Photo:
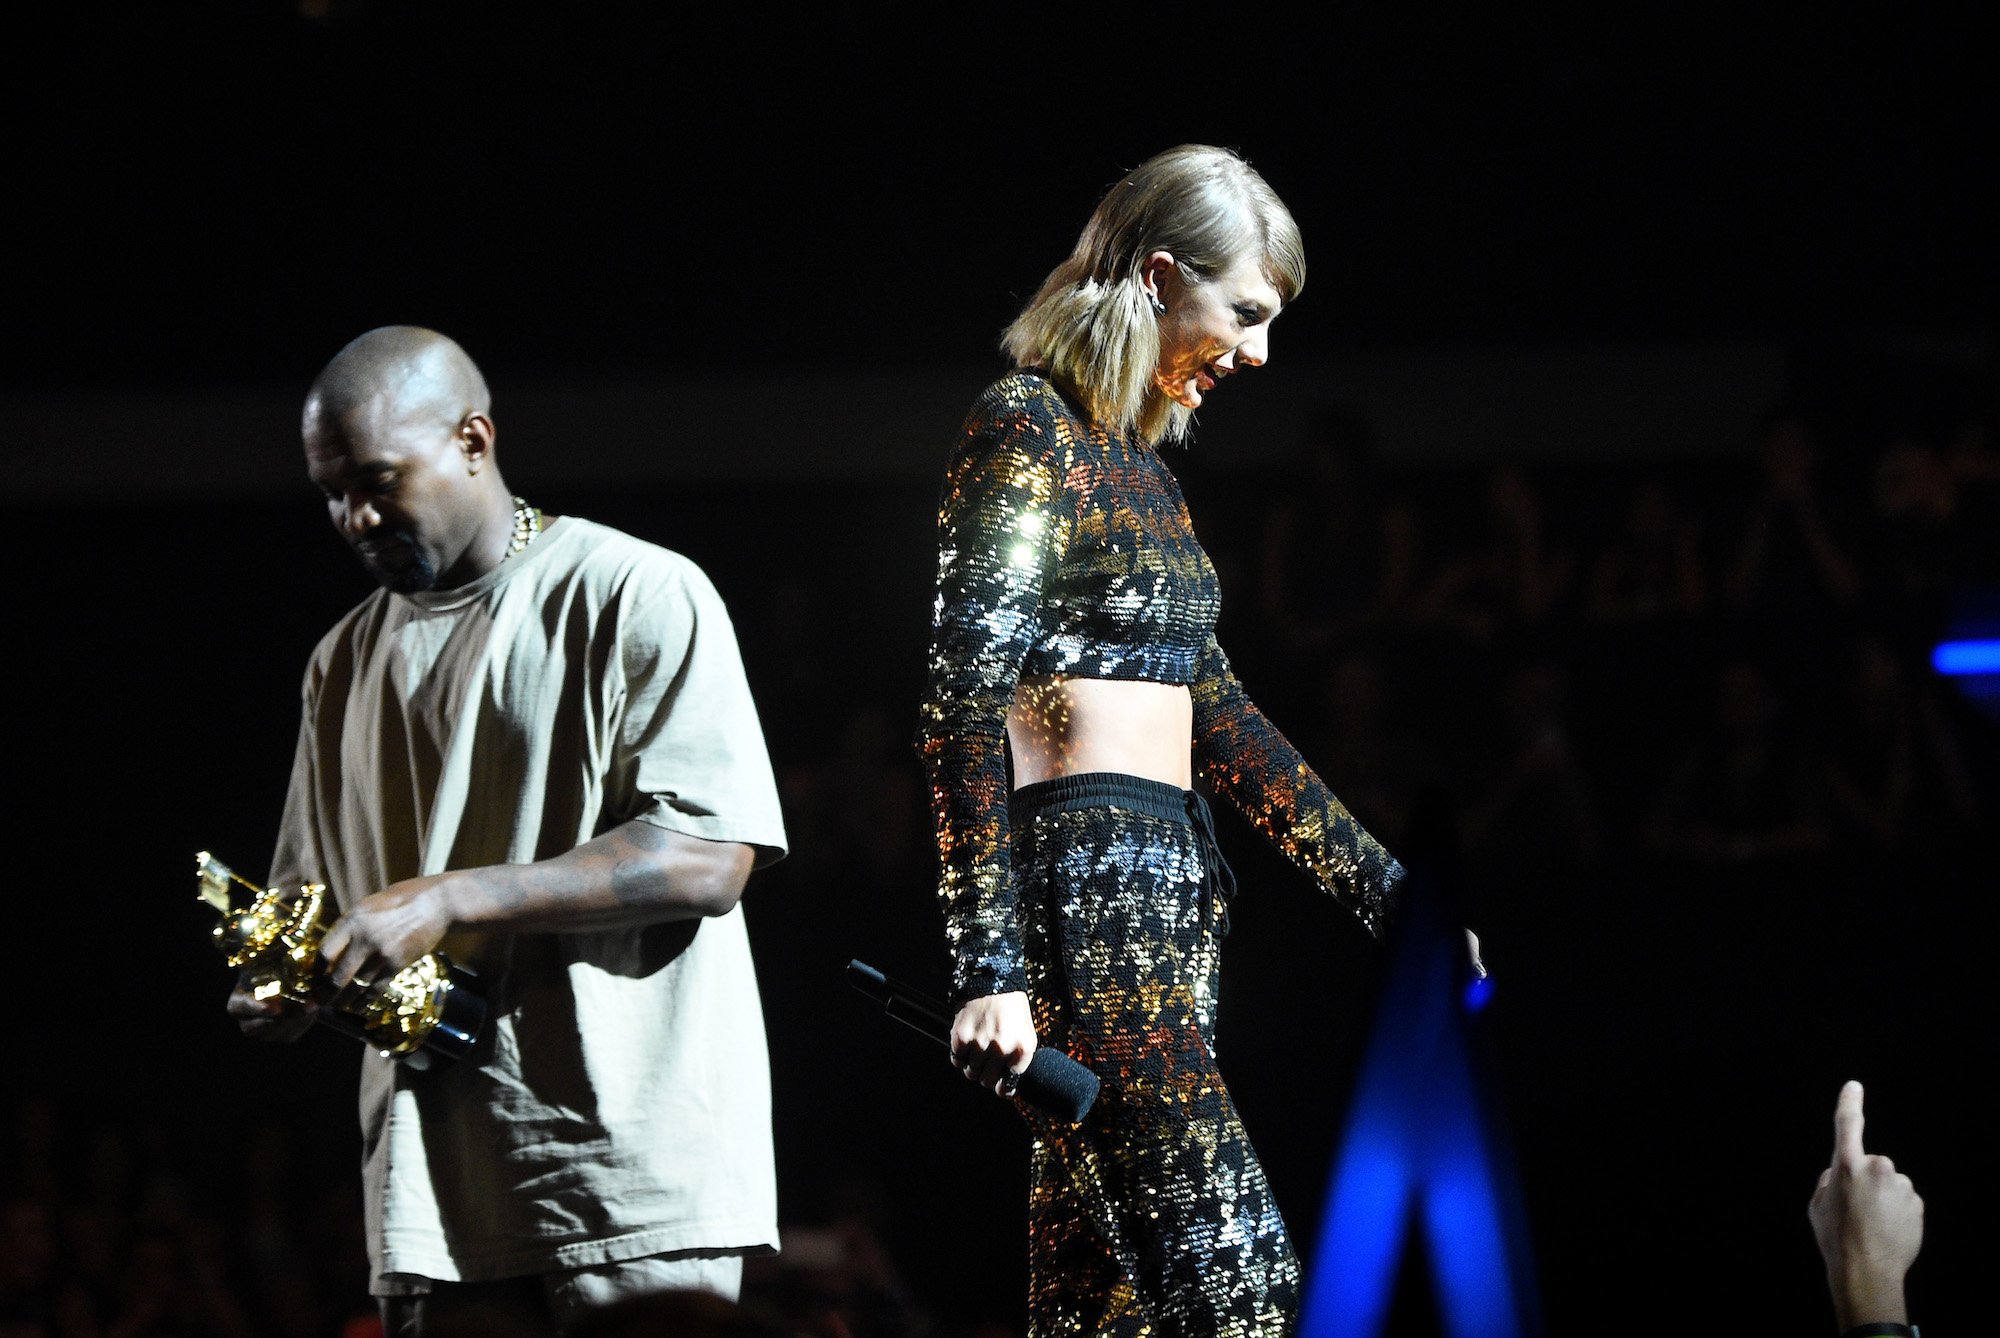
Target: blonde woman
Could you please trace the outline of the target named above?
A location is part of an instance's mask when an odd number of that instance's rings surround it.
[[[1097,1072],[1103,1088],[1087,1119],[1072,1127],[1032,1112],[1030,1332],[1056,1334],[1277,1335],[1293,1326],[1300,1271],[1285,1228],[1211,1056],[1217,963],[1233,882],[1219,854],[1195,773],[1377,932],[1387,918],[1402,871],[1249,701],[1214,638],[1218,585],[1159,447],[1181,440],[1203,399],[1231,376],[1268,361],[1272,322],[1303,287],[1305,268],[1297,225],[1269,185],[1233,152],[1191,144],[1155,156],[1111,188],[1076,245],[1004,335],[1016,366],[974,405],[942,488],[937,594],[920,744],[929,773],[942,863],[941,895],[954,962],[952,1056],[966,1077],[1005,1096],[1039,1044],[1058,1045]]]

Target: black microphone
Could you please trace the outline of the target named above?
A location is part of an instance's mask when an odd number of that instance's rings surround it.
[[[1037,1047],[1026,1070],[1019,1077],[1017,1092],[1028,1103],[1049,1114],[1073,1123],[1081,1122],[1098,1093],[1100,1081],[1092,1071],[1054,1046]],[[952,1015],[942,1002],[855,959],[847,966],[848,981],[858,990],[883,1004],[886,1014],[924,1034],[948,1043]]]

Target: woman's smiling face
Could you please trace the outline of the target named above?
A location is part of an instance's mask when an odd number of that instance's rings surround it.
[[[1189,278],[1166,252],[1157,252],[1148,260],[1147,273],[1167,312],[1159,318],[1160,358],[1154,381],[1169,398],[1191,410],[1199,407],[1205,395],[1224,377],[1245,366],[1259,366],[1269,359],[1269,328],[1282,306],[1282,298],[1270,281],[1259,258],[1247,257],[1209,280]]]

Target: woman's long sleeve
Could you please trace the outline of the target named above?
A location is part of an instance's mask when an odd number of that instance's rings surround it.
[[[1361,825],[1312,770],[1298,752],[1250,700],[1211,633],[1200,659],[1192,690],[1194,713],[1194,760],[1197,775],[1228,800],[1292,862],[1315,878],[1379,937],[1392,917],[1403,868]]]
[[[1044,586],[1073,524],[1073,505],[1062,495],[1058,446],[1033,415],[1008,415],[989,422],[971,435],[947,473],[940,505],[938,571],[928,675],[918,740],[929,781],[941,866],[939,890],[953,962],[953,1002],[1027,988],[1008,865],[1008,777],[1005,724],[1024,658],[1040,633]]]

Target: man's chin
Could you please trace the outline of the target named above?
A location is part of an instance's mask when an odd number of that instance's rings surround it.
[[[365,569],[384,588],[394,593],[407,594],[421,593],[436,588],[437,574],[433,566],[420,555],[414,555],[402,562],[392,564],[363,554],[362,559]]]

